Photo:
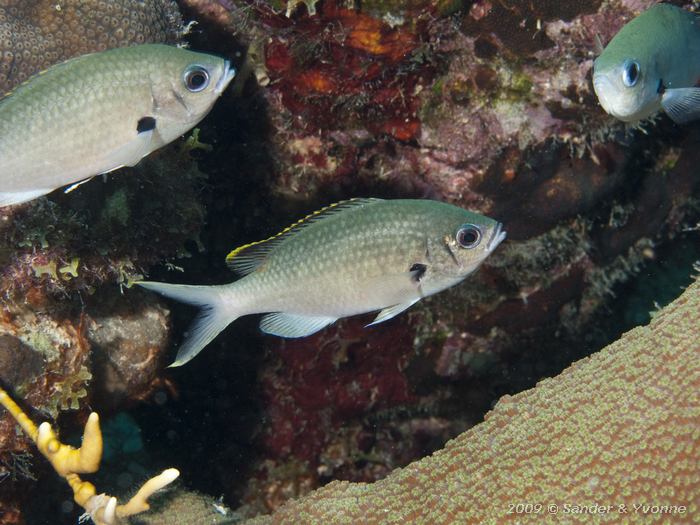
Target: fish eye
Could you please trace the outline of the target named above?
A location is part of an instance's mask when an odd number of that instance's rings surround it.
[[[634,87],[639,79],[640,71],[640,66],[638,62],[632,60],[628,60],[623,64],[622,77],[623,82],[625,86],[630,87]]]
[[[184,82],[187,89],[192,92],[199,92],[203,90],[208,86],[210,78],[206,69],[201,66],[192,66],[185,70],[183,77]]]
[[[471,224],[464,224],[457,230],[456,239],[458,243],[462,248],[469,249],[476,247],[480,243],[482,236],[481,230],[478,226]]]

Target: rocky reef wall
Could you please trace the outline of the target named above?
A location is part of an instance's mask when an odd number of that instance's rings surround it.
[[[664,246],[686,236],[697,220],[698,181],[693,171],[698,136],[694,126],[680,128],[661,117],[637,130],[614,120],[601,110],[591,87],[591,70],[598,38],[605,44],[626,21],[655,2],[369,2],[219,2],[185,0],[185,12],[249,45],[245,67],[267,124],[262,133],[265,160],[258,166],[241,150],[234,182],[254,180],[269,200],[265,205],[247,196],[231,196],[227,207],[241,213],[239,236],[243,243],[265,237],[299,215],[346,196],[437,198],[493,216],[505,223],[510,239],[466,283],[417,306],[404,317],[381,327],[382,335],[363,328],[369,319],[346,320],[318,335],[298,342],[266,340],[267,356],[260,371],[263,411],[267,418],[257,443],[264,448],[254,484],[243,493],[235,487],[230,494],[260,509],[275,509],[280,502],[333,480],[372,481],[440,446],[446,439],[475,424],[499,396],[532,386],[539,377],[554,374],[624,330],[608,313],[622,284],[667,255]],[[222,256],[232,247],[223,231],[213,238]],[[215,351],[225,352],[236,344],[224,339]]]
[[[502,395],[520,392],[603,346],[627,328],[618,294],[626,282],[645,283],[639,271],[678,260],[678,246],[694,254],[700,217],[699,134],[697,125],[676,126],[663,116],[632,129],[607,116],[597,104],[589,78],[598,38],[605,44],[625,22],[655,1],[558,2],[417,0],[413,1],[183,0],[179,2],[36,2],[0,2],[0,78],[6,90],[52,63],[80,53],[139,42],[189,42],[193,48],[223,54],[235,62],[239,77],[200,127],[199,134],[154,153],[134,168],[0,213],[0,380],[40,414],[58,420],[68,433],[82,426],[91,406],[106,415],[132,408],[144,435],[155,443],[152,460],[168,466],[180,458],[183,436],[193,436],[193,460],[182,468],[184,478],[200,491],[223,495],[245,517],[275,510],[289,500],[335,480],[370,483],[442,447],[446,441],[474,426]],[[389,323],[365,330],[369,318],[349,319],[300,342],[261,337],[253,319],[240,319],[184,370],[164,370],[193,311],[125,287],[137,276],[202,284],[230,282],[223,258],[235,246],[267,237],[307,213],[336,200],[359,196],[435,198],[491,215],[504,223],[509,239],[465,284],[422,303]],[[20,523],[39,466],[31,467],[32,447],[0,413],[0,523]],[[324,515],[322,496],[383,489],[336,483],[304,503]],[[529,393],[502,404],[474,436],[510,410],[517,413],[541,394]],[[693,255],[674,271],[686,286]],[[656,291],[641,306],[643,319],[661,297]],[[407,471],[387,477],[387,488]],[[185,37],[184,22],[197,21]]]

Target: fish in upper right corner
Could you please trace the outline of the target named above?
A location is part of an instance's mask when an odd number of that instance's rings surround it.
[[[669,4],[657,4],[629,22],[619,31],[596,60],[593,67],[593,85],[601,105],[606,112],[623,121],[634,123],[652,116],[662,109],[675,123],[684,123],[700,118],[700,16]]]

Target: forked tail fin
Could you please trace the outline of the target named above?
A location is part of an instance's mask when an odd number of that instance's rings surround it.
[[[203,286],[171,284],[156,282],[141,281],[135,284],[170,298],[200,307],[201,311],[188,330],[187,334],[177,353],[176,360],[169,366],[174,367],[183,365],[192,359],[224,329],[240,315],[233,304],[225,298],[230,297],[226,286]]]

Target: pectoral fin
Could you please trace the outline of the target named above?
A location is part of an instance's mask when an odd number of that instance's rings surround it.
[[[424,296],[422,288],[422,280],[428,269],[427,265],[420,263],[416,263],[411,266],[409,271],[390,275],[384,275],[376,279],[376,282],[371,282],[371,288],[384,297],[392,297],[399,302],[396,304],[385,308],[380,311],[376,317],[368,326],[375,325],[388,320],[399,314],[420,300]]]
[[[375,325],[393,318],[410,307],[420,299],[416,299],[409,302],[404,303],[395,305],[381,310],[374,320],[366,326],[370,326]]]
[[[689,122],[700,118],[700,87],[691,87],[689,88],[676,88],[666,89],[662,95],[661,104],[664,110],[674,122],[681,124]]]
[[[89,182],[94,177],[89,177],[91,178],[84,179],[69,186],[65,189],[64,188],[64,193],[70,193],[83,184]]]
[[[111,152],[105,157],[104,167],[99,174],[107,173],[126,166],[130,167],[135,165],[144,157],[159,147],[163,145],[160,136],[157,132],[155,119],[151,117],[143,117],[135,125],[136,134],[132,140]]]
[[[277,312],[265,315],[260,322],[260,329],[265,333],[287,338],[298,338],[307,336],[313,334],[336,321],[338,318],[330,317],[316,317]]]

